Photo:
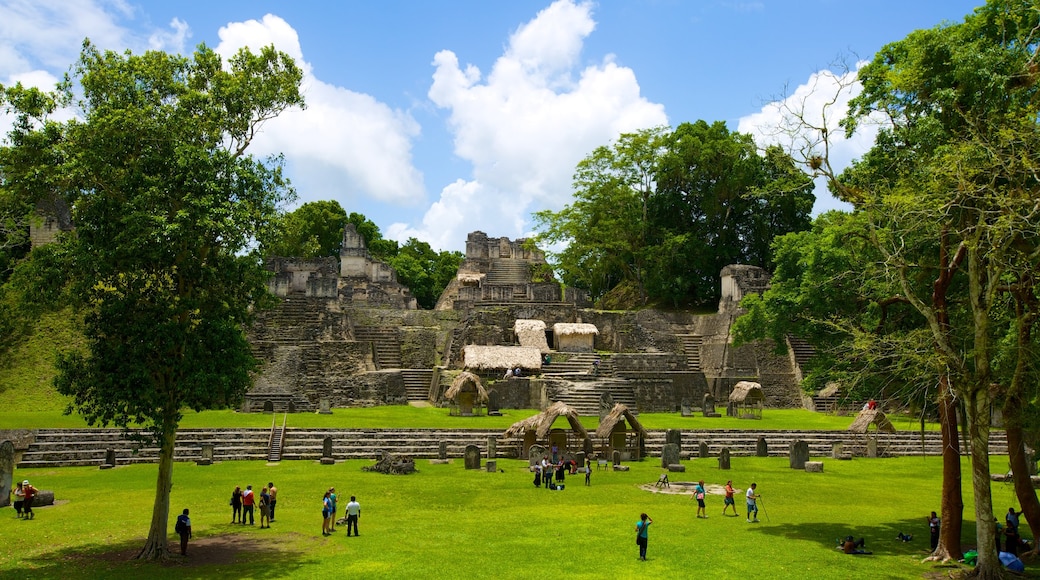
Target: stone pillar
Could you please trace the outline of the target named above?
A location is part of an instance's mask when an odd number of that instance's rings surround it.
[[[674,444],[677,446],[680,456],[682,451],[682,434],[681,430],[677,429],[670,429],[666,431],[665,443],[670,444]]]
[[[669,465],[680,463],[680,453],[679,446],[673,443],[665,443],[662,449],[661,462],[661,468],[668,468]]]
[[[333,441],[331,437],[325,437],[323,441],[322,454],[320,461],[321,464],[326,465],[330,465],[335,463],[333,456]]]
[[[493,473],[497,472],[497,460],[489,459],[486,463],[486,471],[489,473]]]
[[[13,474],[15,464],[14,459],[14,446],[11,441],[5,440],[0,445],[0,507],[5,507],[10,505],[10,498],[12,490]]]
[[[480,469],[481,465],[481,454],[478,446],[471,444],[466,446],[464,454],[465,469],[469,470],[474,469]]]
[[[488,437],[487,444],[487,460],[493,460],[497,458],[497,438],[493,435]]]
[[[756,446],[756,457],[769,457],[768,445],[764,437],[760,436],[757,441]]]
[[[113,468],[116,464],[116,451],[112,448],[108,448],[106,451],[105,459],[103,463],[100,467],[100,469],[109,469]]]
[[[443,460],[447,459],[447,441],[440,441],[438,449],[438,459]]]
[[[841,459],[844,457],[843,442],[836,442],[832,444],[832,459]]]
[[[328,398],[320,398],[319,401],[319,407],[318,414],[332,414],[330,407],[330,402]]]
[[[614,450],[612,454],[612,463],[615,467],[616,466],[621,464],[621,455],[620,451],[616,450]]]
[[[866,451],[867,457],[872,458],[878,458],[877,439],[871,436],[867,441]]]
[[[719,465],[719,469],[724,470],[729,470],[731,467],[730,453],[730,449],[727,447],[721,449],[718,459]]]
[[[211,465],[213,462],[213,449],[214,447],[212,443],[205,443],[202,444],[200,457],[197,461],[197,465]]]
[[[805,465],[809,458],[809,450],[808,443],[802,440],[791,443],[789,452],[790,468],[795,469],[805,469]]]
[[[702,441],[699,445],[699,457],[703,459],[710,456],[708,444]]]

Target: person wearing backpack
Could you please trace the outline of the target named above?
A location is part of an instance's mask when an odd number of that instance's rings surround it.
[[[182,556],[186,556],[188,541],[192,536],[192,531],[191,522],[189,516],[189,509],[185,508],[182,513],[177,518],[175,526],[175,532],[180,536],[180,548]]]

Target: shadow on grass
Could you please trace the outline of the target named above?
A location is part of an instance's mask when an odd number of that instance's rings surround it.
[[[234,534],[211,536],[193,539],[189,544],[187,557],[179,555],[179,540],[172,536],[169,545],[172,553],[169,559],[162,562],[132,560],[144,544],[144,538],[101,546],[97,545],[58,549],[35,557],[19,571],[0,572],[0,579],[21,578],[73,580],[110,578],[191,579],[232,577],[267,578],[280,578],[292,575],[304,567],[320,563],[315,554],[320,552],[321,540],[293,533],[276,536],[266,540]]]
[[[852,526],[838,522],[818,522],[784,523],[780,525],[768,525],[780,523],[775,521],[766,522],[764,514],[760,513],[764,525],[756,529],[762,533],[794,540],[818,542],[823,549],[835,549],[839,540],[851,535],[857,540],[863,538],[866,544],[866,549],[878,554],[920,555],[923,559],[930,553],[930,539],[924,517],[907,519],[871,526]],[[901,533],[913,535],[909,542],[900,541],[897,536]]]

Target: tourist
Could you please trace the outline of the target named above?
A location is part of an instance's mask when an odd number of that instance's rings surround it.
[[[520,367],[516,367],[513,371],[513,376],[516,377],[520,377],[522,376],[522,372]]]
[[[360,517],[361,507],[357,501],[355,496],[351,496],[350,501],[346,506],[347,536],[350,537],[352,528],[354,536],[359,536],[358,527],[358,521]]]
[[[251,484],[247,486],[246,490],[242,494],[243,507],[242,520],[241,524],[245,524],[246,517],[248,514],[249,525],[254,525],[254,509],[255,499]]]
[[[1008,511],[1008,513],[1005,518],[1006,527],[1005,532],[1006,538],[1004,551],[1013,555],[1017,556],[1020,543],[1019,528],[1020,521],[1019,516],[1023,511],[1016,512],[1012,506]]]
[[[728,480],[725,486],[725,494],[723,515],[726,515],[726,511],[731,505],[733,509],[733,516],[738,516],[738,513],[736,512],[734,495],[735,495],[735,490],[732,485],[732,480]]]
[[[269,482],[268,487],[268,492],[270,496],[270,522],[275,522],[275,510],[277,502],[277,489],[274,485],[273,482]]]
[[[323,498],[323,506],[322,510],[323,520],[322,535],[326,536],[330,535],[329,528],[329,519],[331,511],[331,505],[329,497],[330,495],[330,491],[325,491]]]
[[[180,536],[180,550],[182,556],[187,556],[187,551],[188,541],[192,536],[192,531],[191,522],[189,516],[189,509],[185,508],[182,513],[177,518],[175,526],[175,532]]]
[[[547,455],[544,455],[541,462],[543,482],[546,489],[549,489],[553,479],[552,474],[552,466],[549,461]]]
[[[270,496],[268,492],[268,487],[263,487],[260,496],[259,505],[261,529],[270,527]]]
[[[17,518],[22,518],[23,513],[24,497],[23,482],[17,482],[16,488],[14,491],[15,500],[14,501],[13,506],[16,511]]]
[[[330,518],[329,531],[330,533],[335,531],[336,516],[338,504],[338,497],[335,492],[335,488],[331,487],[329,490],[330,506]]]
[[[639,558],[644,561],[646,560],[646,556],[648,540],[648,526],[654,522],[646,513],[641,513],[640,520],[636,523],[635,528],[637,533],[636,542],[639,547]]]
[[[565,462],[561,460],[556,466],[555,478],[558,484],[562,484],[565,480],[567,470]]]
[[[705,501],[706,491],[704,487],[704,480],[700,480],[694,489],[694,493],[692,499],[696,499],[698,503],[697,518],[707,519]]]
[[[28,519],[34,519],[34,513],[32,510],[33,503],[37,493],[37,489],[30,484],[28,480],[24,480],[22,483],[22,488],[24,496],[24,499],[22,508],[24,517]]]
[[[551,447],[552,457],[552,463],[557,463],[559,459],[558,458],[558,445],[554,443]]]
[[[585,485],[590,487],[591,467],[591,460],[587,458],[586,462],[585,473]]]
[[[513,374],[513,373],[511,369],[507,368],[503,377],[503,379],[508,379],[512,378]]]
[[[931,551],[934,552],[938,546],[940,535],[940,520],[935,511],[932,511],[928,519],[930,535],[930,543]]]
[[[756,493],[757,484],[753,482],[746,492],[747,514],[747,523],[755,523],[759,522],[757,516],[758,512],[757,499],[761,497],[760,494]]]
[[[534,485],[537,489],[541,486],[542,474],[542,469],[540,463],[535,463],[534,468],[535,475],[534,478]]]
[[[872,552],[865,550],[865,538],[860,538],[857,542],[852,535],[848,535],[842,545],[843,553],[853,555],[872,554]]]
[[[232,494],[230,502],[233,512],[231,523],[242,523],[243,521],[242,515],[243,493],[240,486],[236,486]]]

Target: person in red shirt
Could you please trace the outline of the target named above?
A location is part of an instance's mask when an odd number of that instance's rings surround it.
[[[246,489],[242,495],[243,508],[242,519],[242,524],[245,524],[246,517],[248,514],[249,525],[254,525],[254,511],[255,497],[251,485],[247,485]]]
[[[24,495],[23,512],[25,518],[34,519],[34,512],[32,511],[32,507],[34,499],[37,494],[37,490],[30,484],[28,480],[24,480],[22,487]]]

